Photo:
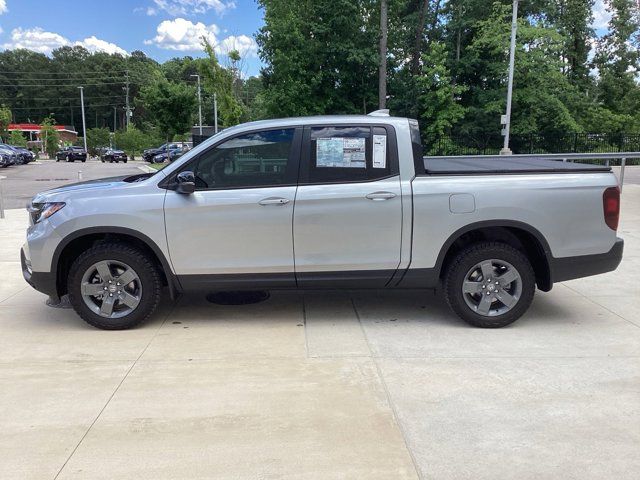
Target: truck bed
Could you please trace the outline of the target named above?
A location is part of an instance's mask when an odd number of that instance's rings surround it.
[[[521,158],[506,156],[500,158],[492,157],[485,158],[477,157],[450,157],[446,158],[434,157],[424,157],[425,172],[421,175],[457,175],[500,174],[550,173],[584,173],[607,172],[612,171],[609,166],[596,165],[550,160],[542,158]]]

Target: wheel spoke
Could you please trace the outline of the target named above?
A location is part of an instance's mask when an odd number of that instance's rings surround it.
[[[510,269],[496,279],[502,284],[500,285],[505,286],[511,283],[516,280],[519,276],[515,269]]]
[[[491,261],[485,261],[481,263],[481,268],[483,279],[483,280],[487,280],[487,279],[492,277],[494,273],[494,269]]]
[[[120,302],[132,309],[136,308],[140,301],[141,300],[137,297],[127,292],[123,292],[120,297]]]
[[[503,291],[497,291],[495,295],[498,300],[504,304],[507,308],[511,308],[512,307],[517,303],[517,299],[513,296],[507,292],[502,290]]]
[[[100,262],[95,265],[97,271],[103,282],[107,282],[112,279],[112,275],[109,266],[108,262],[104,261]]]
[[[482,284],[481,282],[471,281],[468,280],[464,282],[463,287],[463,292],[465,293],[472,294],[481,293],[482,291]]]
[[[106,296],[103,300],[100,310],[100,314],[104,316],[111,316],[116,298],[112,296]]]
[[[492,301],[492,300],[491,296],[487,295],[483,295],[477,307],[477,310],[479,314],[484,315],[488,315],[491,307]]]
[[[138,277],[132,269],[128,269],[116,279],[117,281],[123,285],[126,285],[130,283]]]
[[[104,293],[104,283],[83,283],[81,286],[81,291],[82,295],[95,296]]]

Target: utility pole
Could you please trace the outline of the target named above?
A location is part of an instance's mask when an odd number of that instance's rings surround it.
[[[86,131],[85,110],[84,106],[83,87],[81,86],[77,88],[81,89],[80,90],[81,106],[82,117],[83,131],[83,135],[84,149],[86,153],[87,151],[87,144]]]
[[[217,99],[217,95],[215,91],[214,94],[214,134],[218,134],[218,116]]]
[[[379,109],[386,109],[387,85],[387,55],[388,33],[388,0],[380,0],[380,29],[379,54]]]
[[[126,130],[129,130],[131,113],[131,110],[129,102],[130,86],[128,69],[125,73],[126,82],[124,83],[126,84],[125,89],[126,93],[125,100],[125,108],[126,114],[125,112],[126,120],[125,118],[126,126]]]
[[[516,39],[517,31],[518,0],[513,0],[513,8],[510,47],[509,69],[508,76],[508,84],[507,99],[506,112],[502,119],[501,123],[504,125],[503,133],[504,137],[504,144],[503,148],[499,153],[503,155],[510,155],[512,152],[509,146],[510,136],[511,113],[512,103],[513,83],[515,60]]]
[[[198,98],[199,120],[199,133],[201,137],[203,135],[202,126],[202,103],[201,92],[200,75],[198,74],[192,74],[191,77],[196,77],[197,79],[197,94]]]
[[[114,120],[113,125],[113,133],[115,134],[117,127],[117,108],[115,105],[113,108],[114,115],[113,120]]]

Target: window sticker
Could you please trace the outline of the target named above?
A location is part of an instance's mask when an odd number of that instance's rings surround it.
[[[332,137],[334,138],[318,138],[316,141],[316,167],[351,168],[366,168],[366,138],[358,138]]]
[[[386,168],[387,136],[385,135],[373,135],[373,168]]]

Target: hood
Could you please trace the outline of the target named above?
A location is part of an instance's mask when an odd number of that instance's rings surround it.
[[[47,201],[47,197],[53,195],[69,193],[77,191],[92,189],[100,189],[113,188],[128,183],[126,180],[131,177],[136,177],[131,175],[124,175],[126,176],[121,176],[92,180],[70,184],[49,190],[41,192],[35,195],[32,200],[33,203],[41,203]]]

